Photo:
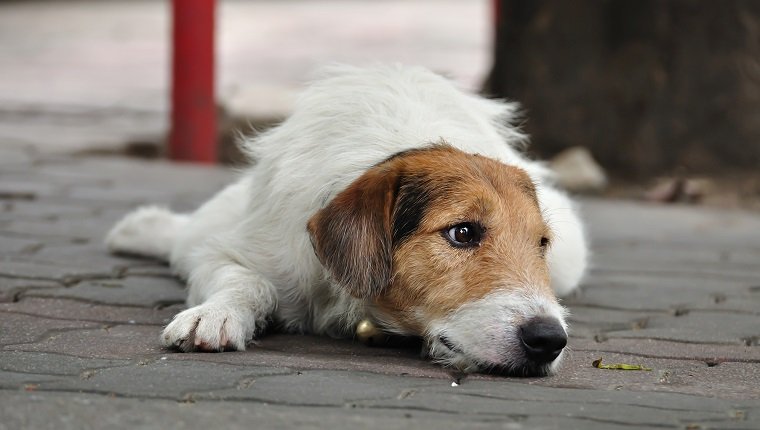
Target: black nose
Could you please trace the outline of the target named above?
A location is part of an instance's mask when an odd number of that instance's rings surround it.
[[[536,362],[547,363],[552,361],[557,358],[567,343],[567,334],[557,319],[544,317],[537,317],[530,320],[521,326],[519,330],[519,334],[523,348],[528,358]]]

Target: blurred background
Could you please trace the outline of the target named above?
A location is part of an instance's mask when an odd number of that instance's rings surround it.
[[[532,135],[531,156],[550,159],[565,186],[573,191],[667,202],[682,202],[760,208],[760,1],[656,0],[382,0],[221,0],[217,1],[215,85],[219,119],[219,157],[224,163],[238,161],[233,142],[237,133],[265,129],[288,115],[294,96],[319,66],[331,62],[353,63],[394,62],[422,65],[451,77],[466,89],[520,102],[524,108],[524,129]],[[120,156],[159,157],[165,155],[170,115],[172,9],[170,1],[107,0],[93,1],[0,1],[0,143],[52,155],[93,154]]]

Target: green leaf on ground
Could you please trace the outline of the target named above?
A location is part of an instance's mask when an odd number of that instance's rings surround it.
[[[592,366],[599,369],[618,370],[633,370],[646,371],[650,371],[653,369],[640,365],[628,364],[624,363],[604,364],[602,362],[602,358],[593,361]]]

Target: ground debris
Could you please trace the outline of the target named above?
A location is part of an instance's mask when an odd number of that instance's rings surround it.
[[[556,179],[560,186],[571,192],[588,193],[592,193],[599,192],[605,189],[608,183],[606,175],[603,169],[594,159],[590,151],[584,147],[573,147],[565,150],[555,156],[550,162],[550,167],[556,175]]]
[[[705,178],[687,178],[679,176],[668,178],[661,178],[656,185],[645,193],[644,199],[649,201],[665,203],[674,203],[678,202],[687,203],[700,203],[706,195],[715,192],[716,186],[712,180]]]
[[[602,358],[593,361],[592,366],[599,369],[616,370],[633,370],[648,371],[652,371],[652,369],[641,365],[628,364],[624,363],[604,364],[603,365]]]

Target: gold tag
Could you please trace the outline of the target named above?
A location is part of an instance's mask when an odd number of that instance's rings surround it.
[[[386,334],[375,326],[370,320],[366,319],[359,322],[356,327],[356,338],[365,345],[378,345],[382,343],[386,340]]]

